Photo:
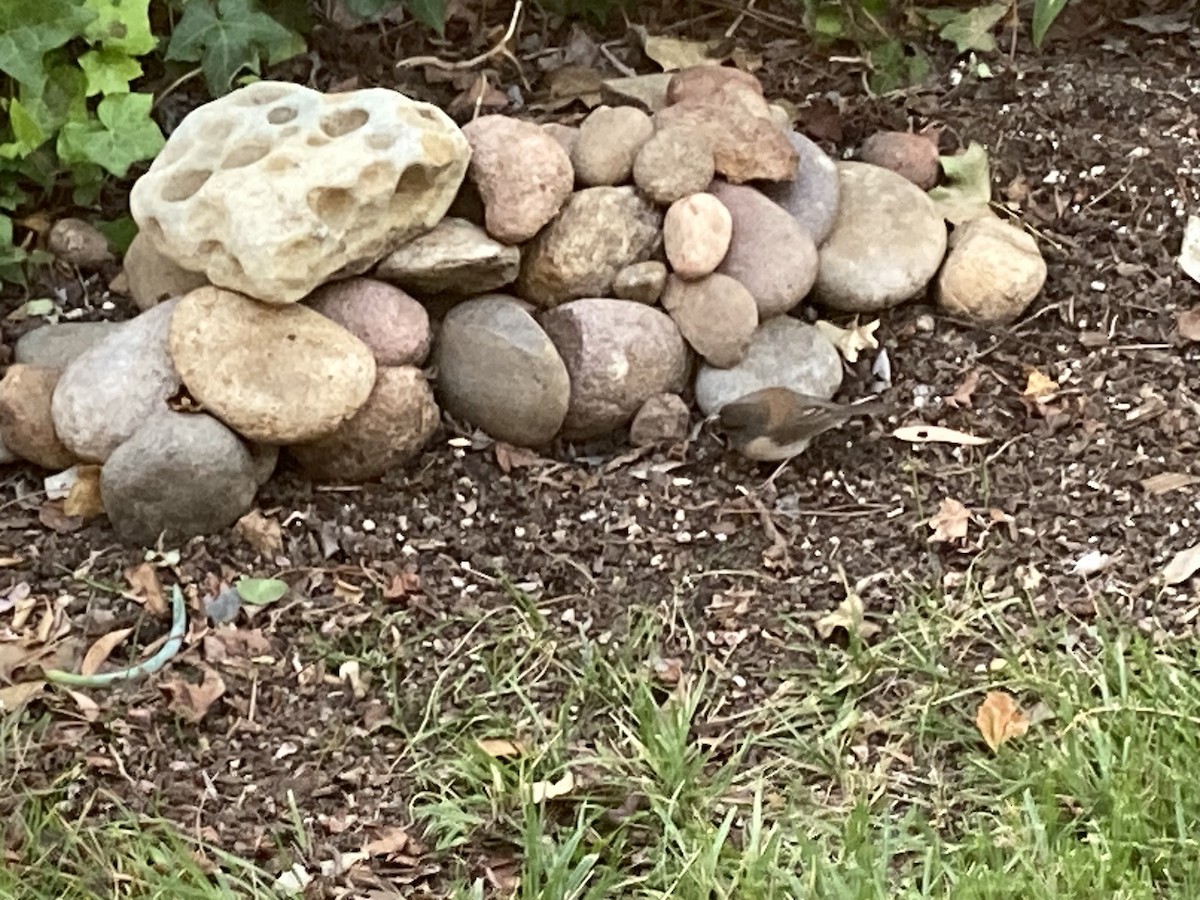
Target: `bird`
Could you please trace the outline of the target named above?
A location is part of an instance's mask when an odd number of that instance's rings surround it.
[[[745,395],[721,407],[717,414],[719,428],[728,436],[734,449],[750,459],[766,461],[781,461],[780,465],[763,486],[770,485],[790,460],[806,450],[813,438],[858,416],[883,414],[891,408],[886,401],[869,401],[852,404],[842,404],[777,386],[764,388]]]

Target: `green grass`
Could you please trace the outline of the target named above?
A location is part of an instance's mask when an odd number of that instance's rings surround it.
[[[395,726],[407,736],[406,751],[392,764],[396,783],[407,785],[409,812],[448,878],[443,896],[462,898],[791,898],[1192,898],[1200,896],[1200,794],[1192,771],[1200,751],[1200,667],[1188,642],[1157,642],[1111,617],[1094,622],[1044,621],[1013,595],[992,601],[969,589],[960,600],[916,594],[869,641],[840,646],[814,637],[813,617],[773,623],[777,645],[803,650],[768,659],[716,650],[684,623],[678,596],[653,609],[633,608],[601,638],[516,594],[471,622],[443,623],[423,634],[408,626],[410,662],[378,640],[309,649],[329,659],[356,657],[391,704]],[[18,813],[7,867],[0,868],[0,898],[268,896],[269,878],[235,859],[218,859],[223,885],[195,863],[194,847],[174,826],[124,817],[109,822],[47,793],[23,795],[10,783]],[[1036,719],[1028,734],[990,752],[974,727],[975,710],[987,690],[1010,691]],[[687,660],[678,685],[662,684],[651,664],[669,649]],[[496,759],[476,743],[481,737],[520,740],[525,753]],[[569,774],[573,782],[562,796],[539,802],[532,794]],[[438,656],[425,681],[413,683],[429,644]],[[10,726],[0,749],[14,753],[18,734]],[[477,869],[482,853],[493,870],[491,882]],[[385,620],[379,634],[398,632]]]

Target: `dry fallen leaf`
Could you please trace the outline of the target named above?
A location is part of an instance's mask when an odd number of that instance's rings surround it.
[[[365,845],[364,852],[370,856],[386,856],[401,852],[410,844],[410,838],[407,832],[399,827],[392,827],[387,829],[376,838]]]
[[[131,586],[134,598],[142,602],[148,610],[157,616],[166,616],[168,612],[168,606],[156,570],[148,563],[144,562],[139,565],[127,568],[124,572],[124,576]]]
[[[1019,708],[1011,695],[1003,691],[989,691],[980,705],[976,717],[976,724],[983,738],[993,752],[997,751],[1000,745],[1013,738],[1023,736],[1028,730],[1030,723],[1028,718]]]
[[[709,54],[716,52],[724,42],[716,40],[701,42],[645,34],[643,38],[643,49],[647,57],[658,63],[665,72],[674,71],[702,65],[717,65],[723,60]]]
[[[526,747],[521,741],[511,741],[506,739],[491,738],[487,739],[480,739],[476,741],[478,747],[491,758],[514,758],[523,755],[526,751]]]
[[[1200,282],[1200,216],[1190,215],[1186,223],[1178,261],[1181,268],[1195,281]]]
[[[1140,482],[1143,489],[1151,495],[1158,495],[1189,487],[1200,482],[1200,477],[1186,473],[1168,472],[1148,477]]]
[[[515,468],[533,466],[546,462],[546,460],[533,451],[498,441],[494,444],[494,454],[497,464],[506,475]]]
[[[991,439],[968,434],[957,430],[938,426],[924,425],[903,426],[893,431],[893,436],[901,440],[913,443],[928,443],[933,442],[948,443],[967,446],[977,446],[989,443]]]
[[[160,689],[170,697],[168,706],[171,711],[190,723],[197,723],[201,721],[213,703],[225,693],[225,684],[219,674],[214,670],[206,668],[201,683],[197,685],[181,680],[175,680],[161,684]]]
[[[929,538],[929,542],[951,542],[965,539],[967,535],[970,516],[969,510],[960,502],[951,498],[946,498],[941,503],[937,512],[929,521],[929,527],[934,530],[934,534]]]
[[[91,676],[97,672],[115,648],[121,644],[133,631],[132,626],[110,632],[102,636],[93,643],[86,653],[80,666],[80,674]]]
[[[1200,306],[1179,313],[1177,317],[1177,328],[1181,337],[1189,341],[1200,341]]]
[[[42,691],[45,685],[44,681],[28,681],[0,687],[0,712],[11,712],[20,708],[31,699]]]
[[[1170,585],[1178,584],[1190,578],[1200,567],[1200,543],[1176,553],[1165,567],[1162,574],[1165,584]]]
[[[1058,383],[1037,369],[1033,368],[1028,371],[1026,387],[1021,395],[1043,401],[1051,399],[1060,387]]]
[[[531,801],[535,804],[567,795],[574,790],[575,784],[573,773],[569,770],[558,780],[553,782],[547,781],[539,781],[530,785],[530,791]]]
[[[823,639],[828,639],[839,628],[845,630],[848,634],[857,636],[865,641],[880,631],[880,627],[864,620],[864,607],[861,597],[857,592],[851,591],[835,610],[821,617],[816,624],[817,633]]]
[[[254,549],[260,556],[271,559],[283,552],[282,527],[276,519],[265,516],[260,510],[254,509],[240,518],[235,525],[235,533]]]
[[[859,324],[857,315],[849,328],[842,328],[831,322],[823,320],[816,321],[815,326],[836,347],[847,362],[852,364],[858,361],[860,350],[876,349],[880,346],[874,334],[881,324],[878,319],[865,324]]]
[[[104,509],[101,497],[100,482],[100,465],[82,465],[77,466],[77,477],[63,502],[63,511],[65,515],[79,518],[85,521],[103,515]]]
[[[967,373],[952,395],[948,396],[945,400],[951,405],[962,408],[972,408],[972,396],[979,384],[983,372],[983,368],[975,367]]]

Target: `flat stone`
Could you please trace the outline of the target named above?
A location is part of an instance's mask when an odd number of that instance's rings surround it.
[[[100,341],[120,328],[124,322],[63,322],[45,325],[28,332],[18,339],[14,348],[14,362],[49,368],[64,368],[76,358]]]
[[[484,228],[464,219],[447,217],[431,231],[403,245],[382,260],[374,271],[375,276],[417,294],[448,294],[468,296],[491,292],[510,284],[518,277],[521,257],[520,248],[502,243],[489,236]]]
[[[375,356],[363,342],[341,326],[303,305],[274,307],[230,291],[207,286],[179,300],[170,324],[170,353],[188,391],[208,410],[249,441],[275,445],[306,443],[330,434],[365,405],[376,380]]]

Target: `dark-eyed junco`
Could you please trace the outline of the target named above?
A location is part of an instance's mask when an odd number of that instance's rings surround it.
[[[890,405],[881,401],[868,401],[855,404],[841,404],[796,392],[784,387],[769,387],[748,394],[723,406],[718,413],[719,427],[729,436],[733,447],[748,458],[770,461],[786,461],[803,452],[814,437],[859,416],[883,414]]]

